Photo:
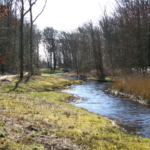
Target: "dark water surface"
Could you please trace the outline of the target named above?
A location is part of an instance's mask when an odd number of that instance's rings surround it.
[[[91,112],[104,116],[113,120],[119,121],[119,125],[126,131],[133,134],[137,134],[142,136],[145,137],[150,138],[150,107],[142,105],[137,102],[132,101],[128,99],[122,98],[118,98],[104,92],[104,88],[106,87],[108,83],[87,82],[81,85],[75,85],[71,86],[71,89],[64,92],[66,92],[75,95],[83,99],[78,103],[72,103],[73,105],[84,108]]]

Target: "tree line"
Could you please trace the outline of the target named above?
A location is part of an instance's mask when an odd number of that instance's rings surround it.
[[[117,4],[115,11],[111,14],[104,13],[97,25],[95,25],[90,21],[77,28],[74,32],[59,32],[54,29],[50,27],[45,28],[43,34],[45,43],[48,51],[50,55],[50,61],[53,57],[54,66],[53,64],[55,70],[57,64],[59,66],[68,68],[75,71],[79,74],[95,70],[99,78],[103,78],[106,75],[126,74],[131,73],[135,70],[141,72],[150,66],[150,4],[150,0],[116,0]]]
[[[42,12],[46,4],[47,0],[45,0],[45,4],[43,8],[35,18],[33,18],[33,8],[37,1],[38,0],[0,0],[0,61],[0,69],[1,73],[7,72],[10,73],[19,73],[20,75],[20,79],[22,79],[24,74],[24,71],[28,71],[30,75],[34,74],[35,69],[38,69],[39,59],[39,45],[41,40],[42,34],[40,30],[34,24],[35,21]],[[29,19],[28,21],[27,19],[27,14]]]
[[[23,76],[23,71],[27,69],[32,75],[39,66],[39,43],[42,41],[48,54],[47,61],[48,59],[48,65],[53,71],[57,67],[70,69],[75,71],[78,75],[91,72],[95,72],[99,78],[103,78],[107,75],[114,75],[128,73],[132,73],[134,69],[142,72],[147,69],[150,65],[150,0],[116,0],[117,4],[116,3],[115,11],[111,14],[104,13],[100,19],[98,24],[96,25],[91,21],[84,24],[72,32],[58,31],[51,27],[46,27],[41,33],[39,30],[34,24],[34,19],[32,15],[32,8],[37,1],[28,0],[28,9],[24,10],[24,3],[18,1],[0,0],[1,7],[0,16],[0,51],[1,73],[5,70],[8,72],[16,72],[20,71],[20,77]],[[30,14],[30,21],[26,21],[24,18],[27,12]],[[5,5],[7,9],[5,10],[8,14],[4,13]],[[20,8],[18,12],[18,7]]]

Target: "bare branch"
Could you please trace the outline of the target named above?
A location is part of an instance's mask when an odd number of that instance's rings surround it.
[[[34,23],[38,17],[42,14],[46,6],[47,0],[45,0],[45,2],[44,6],[42,10],[36,17],[33,21]]]
[[[32,3],[31,4],[29,8],[24,14],[24,16],[29,12],[31,8],[37,1],[38,0],[36,0]],[[32,2],[28,0],[29,3]]]

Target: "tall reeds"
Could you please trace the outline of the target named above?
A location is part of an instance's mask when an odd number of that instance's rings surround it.
[[[145,76],[141,75],[137,75],[135,76],[121,77],[116,79],[113,85],[113,88],[118,90],[121,91],[130,93],[136,96],[140,96],[142,99],[149,100],[150,102],[150,76],[148,75]]]

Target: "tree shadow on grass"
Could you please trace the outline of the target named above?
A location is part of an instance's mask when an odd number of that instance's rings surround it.
[[[24,79],[22,78],[20,78],[19,81],[17,81],[13,90],[11,91],[15,91],[18,87],[19,83]]]
[[[26,78],[25,83],[27,83],[29,81],[32,75],[30,75]]]
[[[17,81],[13,90],[11,91],[15,91],[18,87],[20,82],[21,83],[23,79],[24,78],[20,78],[19,81]],[[30,80],[31,76],[31,75],[27,77],[25,81],[26,84],[29,80]]]

